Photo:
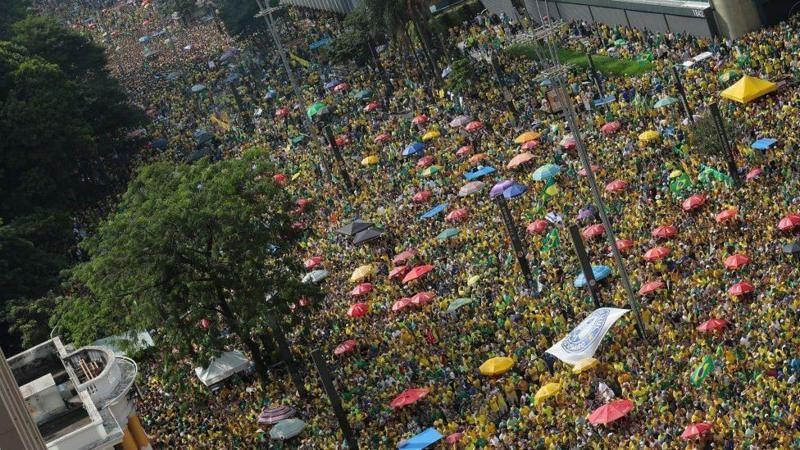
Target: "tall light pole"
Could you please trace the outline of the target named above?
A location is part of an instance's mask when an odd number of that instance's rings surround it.
[[[552,64],[550,68],[543,70],[540,77],[550,80],[555,89],[557,96],[570,130],[576,142],[576,147],[589,184],[593,202],[597,207],[605,231],[604,235],[612,252],[615,262],[637,324],[637,330],[641,338],[645,338],[645,327],[641,315],[640,306],[630,282],[629,276],[620,252],[616,244],[616,237],[606,211],[606,208],[591,167],[591,163],[577,123],[577,115],[570,97],[565,90],[563,78],[567,72],[566,67],[560,65],[553,39],[558,32],[558,28],[547,25],[547,21],[541,20],[545,24],[532,35],[521,35],[521,40],[535,43],[534,48],[537,48],[539,43],[543,44],[540,52],[547,55],[539,61]]]

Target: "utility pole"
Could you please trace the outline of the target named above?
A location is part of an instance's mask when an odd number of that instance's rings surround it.
[[[277,312],[273,310],[268,316],[267,320],[272,332],[273,338],[276,342],[281,357],[287,369],[301,399],[307,400],[309,398],[308,393],[305,389],[302,377],[299,373],[292,357],[282,328],[276,316]]]
[[[689,123],[694,124],[694,118],[688,102],[683,84],[679,73],[676,66],[672,66],[672,72],[674,80],[675,85],[677,90],[687,119]]]
[[[715,102],[710,105],[710,112],[716,129],[718,134],[718,138],[721,144],[727,160],[730,175],[732,178],[735,186],[739,187],[740,181],[733,148],[730,143],[717,103]]]
[[[324,389],[330,401],[335,415],[338,421],[349,450],[358,450],[358,443],[348,421],[347,415],[342,407],[340,399],[335,387],[327,364],[319,349],[312,350],[312,359],[318,371]]]
[[[568,227],[571,239],[581,266],[582,271],[586,281],[586,285],[590,292],[594,304],[596,308],[602,307],[602,303],[597,286],[596,280],[594,279],[592,267],[584,245],[583,238],[577,225],[573,224]]]
[[[501,212],[501,215],[512,245],[512,249],[517,259],[527,287],[535,296],[539,291],[538,282],[533,277],[529,262],[526,256],[526,253],[518,234],[517,228],[507,204],[506,199],[502,193],[494,198]]]

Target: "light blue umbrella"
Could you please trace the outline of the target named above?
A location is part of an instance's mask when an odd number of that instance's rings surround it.
[[[341,81],[337,79],[328,82],[324,84],[324,88],[327,89],[331,89],[341,83]]]
[[[470,298],[458,298],[449,304],[447,308],[447,312],[453,312],[466,305],[470,304],[474,302],[474,300]]]
[[[603,279],[608,277],[612,272],[608,266],[601,265],[599,266],[592,266],[592,273],[595,280],[599,281]],[[587,281],[582,271],[575,279],[573,285],[577,288],[581,288],[587,286]]]
[[[761,138],[752,143],[751,148],[759,150],[767,150],[773,146],[778,140],[771,138]]]
[[[191,92],[193,93],[197,93],[202,91],[206,89],[206,86],[203,84],[196,84],[191,87]]]
[[[363,90],[360,90],[354,94],[354,98],[358,100],[364,100],[368,99],[372,97],[372,91],[365,89],[361,89]]]
[[[420,142],[414,142],[405,148],[402,153],[403,156],[411,156],[423,153],[424,148],[424,144]]]
[[[440,241],[444,241],[459,234],[459,229],[457,228],[449,228],[442,231],[438,236],[437,234],[437,239]]]
[[[430,209],[420,216],[420,219],[427,219],[432,218],[444,211],[448,206],[448,204],[446,203],[442,203]]]
[[[275,99],[277,96],[277,95],[276,91],[272,90],[269,90],[265,97],[266,99],[271,100]]]
[[[527,191],[527,187],[521,184],[517,183],[513,183],[503,191],[504,198],[508,199],[512,199],[521,195]]]
[[[145,36],[141,36],[138,40],[139,43],[146,43],[150,42],[151,39],[150,36],[144,35]]]
[[[271,438],[277,440],[285,440],[290,439],[300,434],[306,426],[305,422],[299,419],[293,418],[281,420],[271,428],[269,433]]]
[[[485,167],[480,167],[474,171],[465,173],[464,176],[468,181],[472,181],[478,179],[495,172],[496,171],[493,167],[487,166],[483,166]]]
[[[673,104],[678,102],[678,99],[671,97],[666,97],[659,100],[654,104],[653,108],[657,109],[669,106]]]
[[[553,164],[545,164],[537,169],[532,175],[532,179],[535,181],[548,181],[560,173],[561,167],[557,165]]]

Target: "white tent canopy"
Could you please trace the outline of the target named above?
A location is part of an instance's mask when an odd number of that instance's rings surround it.
[[[202,383],[207,386],[211,386],[224,380],[239,372],[248,369],[252,363],[245,355],[238,351],[232,351],[223,353],[216,358],[212,359],[208,367],[204,368],[199,367],[195,368],[195,373]]]

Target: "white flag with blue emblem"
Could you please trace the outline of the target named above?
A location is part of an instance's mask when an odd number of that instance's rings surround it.
[[[619,318],[630,310],[624,309],[603,307],[595,310],[587,317],[564,338],[551,347],[546,351],[566,363],[573,365],[582,360],[593,356],[607,332]]]

